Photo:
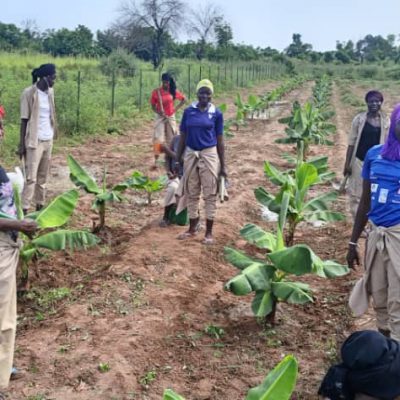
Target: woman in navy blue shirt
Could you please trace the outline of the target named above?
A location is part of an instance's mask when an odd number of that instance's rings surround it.
[[[358,281],[350,297],[350,305],[355,315],[360,315],[367,311],[370,295],[373,300],[373,305],[376,315],[378,329],[382,333],[400,341],[400,104],[398,104],[392,113],[389,134],[385,144],[372,147],[367,153],[364,161],[362,173],[363,181],[363,190],[355,220],[347,257],[350,268],[359,263],[358,247],[357,242],[368,220],[372,224],[366,248],[365,265],[365,272],[363,278]]]
[[[213,91],[213,85],[207,78],[197,84],[197,93],[198,101],[185,109],[180,126],[181,138],[177,154],[177,168],[184,152],[184,172],[178,194],[182,195],[178,205],[177,214],[187,206],[190,222],[189,229],[177,238],[184,239],[194,237],[199,231],[199,207],[200,195],[203,194],[205,205],[206,231],[203,243],[208,244],[213,243],[212,229],[216,210],[219,176],[226,176],[224,153],[223,128],[223,113],[211,103]]]

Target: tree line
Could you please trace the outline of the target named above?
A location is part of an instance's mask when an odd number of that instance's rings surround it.
[[[384,37],[380,35],[368,35],[355,43],[350,40],[346,42],[337,42],[335,50],[322,52],[314,51],[311,44],[303,43],[300,33],[293,34],[292,41],[283,52],[268,47],[264,48],[243,44],[234,44],[233,39],[233,31],[231,25],[225,20],[222,10],[210,3],[192,9],[182,0],[144,0],[139,4],[132,0],[121,3],[118,18],[106,30],[98,30],[95,34],[87,27],[81,24],[72,30],[65,28],[40,31],[32,20],[20,26],[0,22],[0,51],[33,51],[49,53],[55,56],[74,56],[97,57],[107,56],[117,49],[123,49],[141,59],[152,63],[155,69],[161,65],[165,57],[182,58],[207,59],[211,61],[223,61],[238,60],[255,61],[269,56],[284,62],[285,57],[302,59],[314,62],[346,64],[390,61],[400,63],[400,46],[396,44],[396,38],[394,34]],[[177,35],[184,32],[191,38],[183,43],[176,39]]]

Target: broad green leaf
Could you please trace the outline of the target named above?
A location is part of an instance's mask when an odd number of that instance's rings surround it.
[[[341,221],[345,219],[344,215],[338,212],[328,211],[316,211],[306,215],[307,221],[321,221],[332,222]]]
[[[252,94],[251,93],[248,97],[248,103],[250,107],[254,109],[258,106],[259,100],[257,96]]]
[[[78,201],[79,195],[78,190],[73,189],[56,197],[48,206],[44,208],[34,215],[32,214],[27,215],[27,218],[34,218],[40,228],[44,229],[49,228],[54,228],[59,227],[67,223],[69,219],[74,211]]]
[[[4,213],[0,211],[0,218],[8,219],[13,220],[17,219],[16,218],[8,214]]]
[[[312,165],[306,163],[302,163],[296,170],[296,181],[298,189],[299,190],[301,191],[308,188],[312,185],[318,182],[319,180],[317,169]]]
[[[224,113],[226,112],[228,108],[226,103],[223,103],[218,106],[218,107],[221,112]]]
[[[243,270],[249,266],[254,264],[265,265],[266,265],[265,261],[256,259],[250,257],[246,254],[235,249],[229,247],[225,247],[224,250],[224,256],[226,260],[239,269]]]
[[[298,368],[297,360],[293,356],[289,355],[284,358],[267,376],[261,385],[254,388],[250,389],[246,397],[246,400],[289,400],[295,387],[297,378]]]
[[[32,240],[32,246],[44,248],[55,251],[62,250],[71,250],[90,247],[95,245],[99,242],[99,238],[91,233],[84,231],[58,230],[58,231],[47,233],[40,236]]]
[[[290,200],[291,196],[290,192],[285,190],[282,194],[281,202],[281,206],[279,214],[278,223],[279,229],[280,227],[281,232],[283,232],[286,223]]]
[[[269,250],[271,251],[275,249],[276,245],[276,236],[273,234],[265,231],[258,226],[254,224],[246,224],[240,231],[240,235],[246,240],[250,243],[255,245],[259,248]]]
[[[20,192],[18,185],[14,184],[13,186],[14,202],[16,209],[17,215],[17,219],[20,220],[24,219],[24,216],[22,204],[22,200]]]
[[[241,273],[231,279],[224,285],[224,289],[231,292],[236,295],[239,296],[247,295],[253,291],[251,285],[246,276]]]
[[[24,263],[27,263],[31,261],[34,256],[34,255],[38,253],[38,249],[31,247],[29,244],[26,248],[25,246],[21,249],[20,254],[20,256]]]
[[[316,168],[318,173],[326,172],[328,169],[328,157],[326,156],[320,156],[312,158],[308,160],[307,159],[307,163],[312,165]]]
[[[336,262],[332,260],[326,260],[328,261],[323,261],[323,267],[324,273],[327,278],[333,278],[342,276],[347,275],[350,271],[350,270],[347,265],[343,265]]]
[[[70,177],[73,183],[77,186],[82,188],[89,193],[99,194],[101,191],[94,179],[89,175],[71,155],[67,155],[67,160],[70,171]]]
[[[337,199],[338,195],[336,191],[331,191],[318,196],[314,198],[307,202],[304,208],[305,211],[309,210],[316,211],[324,211],[328,210],[329,206],[330,203]]]
[[[299,276],[304,274],[311,273],[313,269],[313,253],[309,247],[305,245],[300,244],[282,250],[271,253],[267,255],[272,262],[275,267],[287,273],[292,274]]]
[[[286,176],[276,168],[271,165],[267,160],[264,164],[264,171],[266,175],[271,181],[273,183],[277,185],[281,185],[287,181]]]
[[[282,281],[280,282],[272,282],[272,288],[273,294],[279,299],[287,302],[293,304],[304,304],[309,302],[313,302],[313,298],[310,294],[310,289],[309,285],[303,283],[297,282]]]
[[[262,291],[256,292],[256,294],[252,302],[252,310],[255,316],[260,317],[264,317],[271,313],[273,309],[274,303],[276,301],[271,291],[267,290],[268,291]]]
[[[270,208],[272,202],[274,202],[275,198],[275,196],[274,196],[269,193],[262,187],[259,187],[254,190],[254,192],[255,196],[258,202],[259,202],[264,206]]]
[[[185,398],[174,392],[174,391],[170,389],[166,389],[164,392],[163,396],[163,400],[185,400]]]

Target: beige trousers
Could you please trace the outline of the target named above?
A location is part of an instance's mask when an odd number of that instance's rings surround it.
[[[26,152],[25,163],[26,183],[22,195],[22,203],[23,209],[29,209],[32,201],[33,196],[36,205],[44,205],[45,201],[46,185],[49,173],[51,161],[52,149],[53,141],[41,141],[39,140],[37,148],[27,148]]]
[[[19,254],[19,244],[15,242],[4,232],[0,232],[0,388],[3,389],[7,387],[9,382],[13,361],[17,317],[16,308],[16,269],[18,264]]]
[[[175,178],[173,179],[169,179],[167,186],[165,195],[164,200],[164,207],[167,207],[171,205],[176,204],[176,193],[179,186],[179,182],[180,182],[179,178]]]
[[[177,131],[175,116],[166,117],[162,117],[158,115],[156,117],[153,138],[153,143],[170,144]]]
[[[355,219],[362,192],[363,180],[361,176],[363,163],[360,159],[354,158],[352,165],[352,172],[348,180],[348,186],[347,190],[349,198],[350,207],[350,211],[354,221]]]

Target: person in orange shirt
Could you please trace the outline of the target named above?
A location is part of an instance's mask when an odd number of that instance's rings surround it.
[[[177,129],[176,125],[175,114],[185,103],[185,97],[176,87],[176,83],[173,77],[169,73],[164,73],[161,78],[162,80],[162,84],[160,88],[153,90],[150,101],[153,110],[156,114],[155,125],[153,137],[153,144],[156,167],[159,156],[162,152],[162,146],[170,144],[174,135],[176,134]],[[179,100],[179,104],[175,107],[175,100]]]

